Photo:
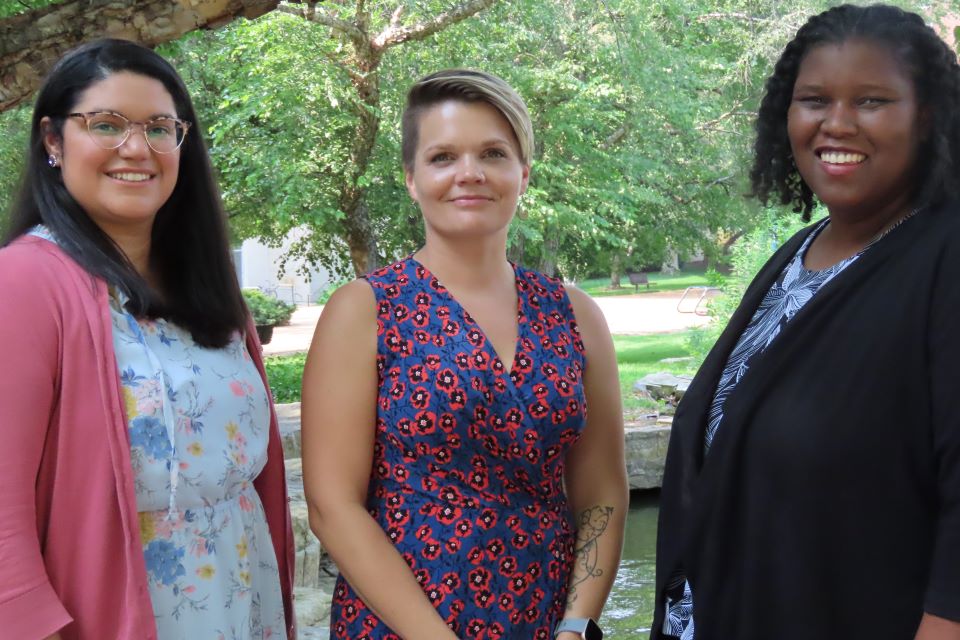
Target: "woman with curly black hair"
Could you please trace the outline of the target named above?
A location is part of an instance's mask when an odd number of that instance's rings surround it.
[[[752,193],[762,202],[790,203],[808,221],[817,201],[829,214],[788,241],[760,271],[676,411],[661,500],[654,638],[809,640],[813,638],[925,640],[960,639],[960,386],[955,368],[960,356],[960,76],[957,56],[919,16],[885,4],[862,7],[842,5],[811,18],[788,44],[769,79],[758,116]]]

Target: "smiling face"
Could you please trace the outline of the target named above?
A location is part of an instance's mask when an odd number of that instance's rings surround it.
[[[804,181],[835,217],[856,221],[870,219],[885,220],[908,209],[916,180],[915,171],[919,148],[925,134],[912,78],[888,49],[869,41],[850,40],[839,44],[822,44],[810,49],[800,65],[788,114],[788,134],[796,166]]]
[[[478,237],[501,234],[505,242],[507,228],[515,212],[520,195],[526,190],[530,168],[521,162],[518,142],[510,125],[498,110],[486,103],[449,100],[435,105],[420,116],[417,146],[412,167],[406,171],[406,183],[411,197],[418,202],[424,217],[428,240],[434,234],[455,237]]]
[[[64,121],[61,138],[50,132],[45,133],[44,140],[48,152],[58,158],[65,187],[92,220],[110,236],[149,233],[157,212],[173,192],[178,176],[180,149],[166,154],[158,154],[149,147],[140,128],[135,126],[125,142],[116,149],[103,149],[92,139],[82,118],[69,117]],[[177,117],[173,99],[162,83],[150,77],[128,72],[117,72],[90,86],[70,111],[79,113],[105,111],[120,114],[132,121],[144,122],[160,116]],[[48,119],[44,119],[42,126],[47,126]]]

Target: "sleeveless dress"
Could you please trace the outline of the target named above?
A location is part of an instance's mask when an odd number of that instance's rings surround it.
[[[404,558],[438,612],[461,639],[549,639],[564,610],[576,531],[563,489],[564,460],[569,447],[578,440],[587,418],[582,381],[585,364],[583,346],[567,294],[558,281],[515,267],[518,302],[519,335],[512,367],[508,371],[477,324],[431,273],[412,257],[368,275],[378,306],[378,367],[379,392],[374,456],[366,506]],[[401,638],[376,617],[340,575],[334,589],[330,637],[353,640]]]

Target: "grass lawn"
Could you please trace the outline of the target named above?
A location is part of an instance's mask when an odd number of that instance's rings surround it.
[[[578,287],[591,296],[597,297],[627,295],[649,292],[682,290],[691,286],[712,286],[704,272],[700,271],[694,272],[681,272],[671,275],[664,275],[657,273],[649,273],[650,289],[641,284],[636,292],[634,286],[630,285],[628,277],[624,275],[621,280],[621,289],[613,289],[609,287],[610,281],[609,277],[590,279],[575,283]]]
[[[690,368],[684,363],[660,363],[661,359],[688,356],[686,342],[689,331],[673,333],[641,336],[614,336],[624,408],[625,418],[631,420],[657,409],[657,404],[651,400],[639,398],[633,391],[633,385],[637,380],[650,373],[660,371],[683,372]],[[305,353],[288,356],[267,357],[265,361],[268,377],[277,403],[299,402],[302,371],[305,360]]]
[[[690,356],[686,344],[689,331],[671,333],[639,336],[613,336],[617,357],[625,419],[629,421],[658,409],[658,403],[652,400],[641,398],[634,392],[633,386],[636,381],[648,374],[661,371],[676,373],[688,373],[691,367],[686,363],[661,363],[661,359],[684,357]]]

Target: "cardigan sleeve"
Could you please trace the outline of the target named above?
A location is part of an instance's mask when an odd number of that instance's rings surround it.
[[[931,305],[928,350],[931,367],[929,374],[932,410],[932,439],[937,468],[938,490],[938,518],[935,543],[931,560],[930,575],[925,601],[925,609],[928,613],[954,621],[960,621],[960,400],[960,375],[957,368],[960,361],[960,255],[960,225],[953,224],[948,233],[934,286],[930,293]],[[960,216],[960,211],[955,211],[953,215]]]
[[[252,320],[250,320],[246,329],[246,344],[251,357],[259,372],[268,391],[270,410],[270,434],[268,444],[268,458],[267,463],[254,483],[263,505],[277,560],[287,625],[287,634],[289,638],[296,638],[296,619],[293,600],[295,553],[295,547],[286,481],[284,456],[277,417],[272,393],[269,386],[261,353],[261,347]]]
[[[29,639],[44,638],[71,622],[72,618],[63,606],[48,579],[41,550],[36,511],[36,482],[56,399],[61,334],[54,296],[55,269],[35,258],[39,252],[28,243],[18,243],[0,251],[0,344],[4,354],[0,375],[0,482],[0,628],[11,637]]]

